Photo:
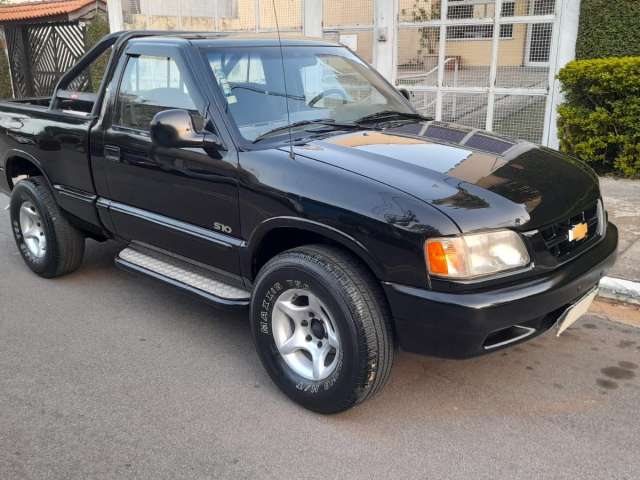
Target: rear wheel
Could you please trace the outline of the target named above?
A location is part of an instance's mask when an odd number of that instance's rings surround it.
[[[45,181],[42,177],[31,177],[19,182],[12,191],[10,207],[10,216],[15,240],[25,262],[35,273],[46,278],[52,278],[72,272],[80,266],[84,253],[85,240],[83,236],[63,215]]]
[[[258,353],[264,366],[274,381],[286,395],[306,408],[321,413],[333,413],[345,410],[375,395],[388,380],[394,356],[394,349],[386,300],[377,281],[357,259],[337,248],[319,245],[296,248],[278,255],[263,267],[257,278],[251,308],[252,329]]]

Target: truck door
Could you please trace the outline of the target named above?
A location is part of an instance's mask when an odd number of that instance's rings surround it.
[[[121,60],[115,89],[107,105],[99,138],[93,148],[94,170],[102,173],[106,180],[105,193],[101,201],[102,206],[108,208],[116,233],[128,240],[141,242],[206,264],[234,274],[239,273],[238,250],[243,243],[240,237],[237,173],[237,153],[229,140],[221,149],[185,148],[161,149],[161,155],[152,143],[149,131],[155,113],[169,109],[183,109],[189,112],[196,130],[207,130],[220,135],[219,127],[209,114],[205,95],[200,91],[192,73],[194,60],[187,57],[182,49],[165,45],[141,45],[134,42],[127,49]]]

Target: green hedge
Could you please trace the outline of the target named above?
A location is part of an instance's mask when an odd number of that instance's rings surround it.
[[[102,14],[98,14],[87,26],[85,32],[85,51],[88,51],[92,48],[106,35],[110,32],[108,20],[106,16]],[[93,65],[89,74],[89,80],[88,91],[97,92],[108,63],[109,57],[108,53],[104,53]]]
[[[561,149],[589,163],[600,172],[614,171],[627,176],[640,176],[640,57],[613,57],[606,59],[580,60],[569,63],[559,74],[566,100],[559,108],[559,132]]]
[[[640,55],[640,0],[582,0],[581,6],[579,32],[576,48],[577,59],[602,58],[612,56],[635,56]]]
[[[0,48],[0,99],[5,99],[12,98],[11,82],[10,77],[10,72],[8,63],[6,55],[4,49]]]

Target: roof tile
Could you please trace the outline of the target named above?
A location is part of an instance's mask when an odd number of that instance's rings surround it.
[[[17,4],[9,4],[0,6],[0,22],[19,21],[56,16],[68,14],[76,11],[90,4],[95,3],[95,0],[59,0],[55,1],[46,1],[32,2]]]

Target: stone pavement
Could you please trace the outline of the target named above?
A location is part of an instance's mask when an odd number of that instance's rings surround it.
[[[613,269],[609,272],[609,276],[640,283],[640,180],[634,180],[607,178],[601,178],[601,187],[604,199],[605,207],[608,211],[610,220],[618,227],[620,236],[619,240],[618,259]]]

